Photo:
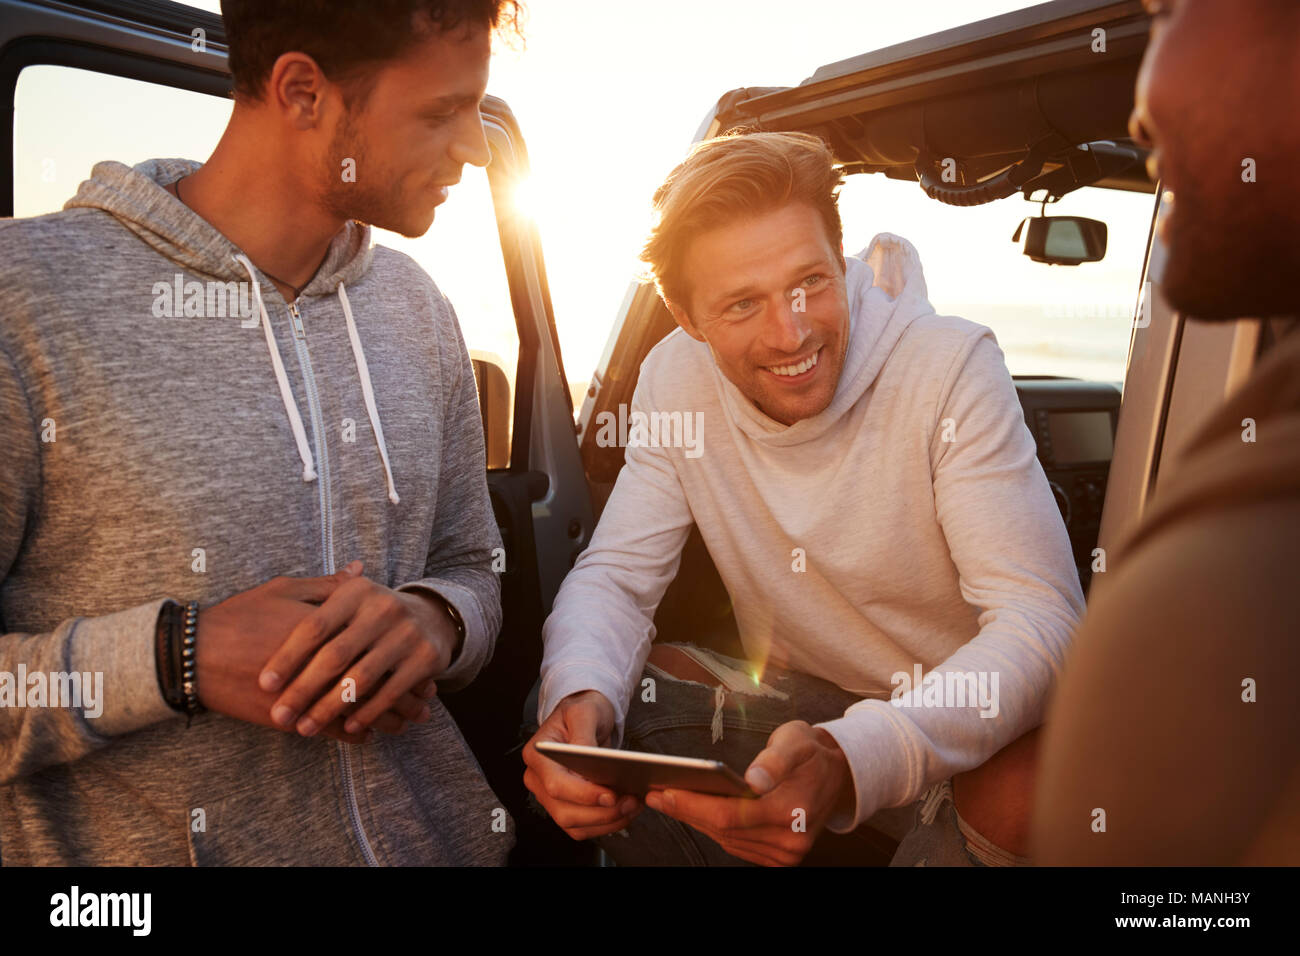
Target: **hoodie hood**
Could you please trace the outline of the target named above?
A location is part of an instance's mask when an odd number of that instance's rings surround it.
[[[289,382],[262,295],[262,286],[251,260],[221,232],[163,188],[201,168],[202,163],[181,159],[152,159],[131,167],[115,161],[98,162],[64,210],[82,207],[100,209],[114,216],[127,228],[179,268],[224,282],[251,282],[254,316],[264,331],[269,357],[302,466],[302,481],[317,481],[316,462]],[[395,506],[399,501],[366,361],[344,285],[360,279],[369,269],[373,256],[370,226],[349,220],[332,241],[323,263],[300,296],[336,294],[342,307],[364,400],[386,477],[387,497]],[[297,304],[290,304],[295,316]]]
[[[728,411],[747,436],[770,446],[795,445],[818,438],[834,425],[873,384],[898,342],[915,319],[933,313],[917,249],[908,240],[890,233],[880,233],[859,254],[845,258],[846,295],[849,309],[849,341],[835,394],[826,409],[816,415],[785,426],[764,414],[712,363],[714,375]]]
[[[81,183],[75,196],[64,204],[64,210],[82,207],[101,209],[116,217],[126,227],[162,255],[184,269],[224,281],[247,281],[247,272],[235,257],[242,251],[213,226],[163,188],[200,169],[203,163],[184,159],[151,159],[131,167],[115,161],[95,163],[90,178]],[[350,220],[335,238],[322,265],[302,294],[307,295],[335,294],[339,284],[357,281],[369,270],[373,253],[371,246],[371,227],[365,224]]]

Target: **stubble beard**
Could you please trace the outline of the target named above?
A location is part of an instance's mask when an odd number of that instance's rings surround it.
[[[1193,190],[1175,191],[1175,206],[1169,232],[1169,248],[1160,287],[1172,307],[1190,317],[1213,321],[1243,317],[1294,314],[1297,305],[1293,279],[1300,267],[1294,220],[1281,209],[1261,208],[1262,195],[1253,201],[1244,197],[1220,196],[1210,201]],[[1256,184],[1245,184],[1245,189],[1255,188]]]
[[[389,180],[370,161],[365,152],[353,113],[349,110],[340,122],[326,156],[321,181],[326,184],[321,197],[321,204],[331,216],[345,221],[356,220],[378,228],[392,228],[389,198],[382,184]],[[355,181],[344,180],[344,160],[351,160]]]

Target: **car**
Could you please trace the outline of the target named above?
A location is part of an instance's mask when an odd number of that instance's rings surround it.
[[[1263,339],[1258,319],[1213,326],[1190,323],[1163,301],[1159,277],[1165,251],[1154,227],[1162,209],[1159,186],[1146,178],[1144,151],[1128,137],[1127,124],[1150,23],[1138,0],[1056,0],[826,65],[795,87],[736,88],[721,94],[698,129],[697,140],[736,129],[798,130],[825,138],[849,177],[841,203],[847,224],[872,218],[854,205],[856,183],[892,190],[935,222],[956,222],[987,206],[1007,225],[962,255],[978,263],[1024,214],[1068,197],[1080,216],[1029,216],[1020,261],[1049,292],[1037,309],[1042,334],[1051,339],[1109,236],[1132,280],[1128,302],[1112,324],[1116,375],[1098,378],[1059,375],[1012,362],[1023,413],[1069,533],[1083,588],[1105,568],[1162,478],[1161,463],[1251,370]],[[508,200],[530,169],[524,135],[506,102],[489,95],[480,107],[493,159],[482,176],[473,255],[490,260],[499,280],[489,292],[506,328],[499,346],[472,352],[488,452],[487,480],[504,547],[501,573],[504,620],[493,659],[472,686],[444,698],[496,791],[518,824],[513,864],[597,863],[594,846],[573,842],[531,805],[522,782],[520,725],[542,659],[541,628],[565,574],[586,546],[623,462],[623,448],[598,441],[596,422],[630,404],[641,361],[676,326],[651,285],[635,282],[612,316],[608,344],[576,406],[563,360],[538,227]],[[21,83],[45,70],[73,71],[95,90],[118,90],[118,84],[155,84],[186,105],[227,103],[230,85],[220,16],[157,0],[0,0],[0,88],[13,115]],[[657,640],[691,639],[734,655],[741,653],[731,603],[697,532],[656,616]],[[4,130],[0,216],[31,215],[72,194],[66,182],[51,184],[47,200],[31,199],[60,146],[28,143],[14,125]],[[1113,196],[1125,197],[1123,222],[1100,228],[1088,213],[1114,208]],[[60,119],[66,129],[84,129],[101,107],[93,102]],[[463,317],[478,306],[447,290]],[[995,309],[988,316],[966,315],[1000,332]],[[926,262],[932,277],[945,267],[943,258]],[[165,142],[174,130],[140,130]]]

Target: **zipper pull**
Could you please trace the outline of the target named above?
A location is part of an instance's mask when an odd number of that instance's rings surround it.
[[[290,304],[289,309],[295,337],[301,340],[305,338],[305,332],[296,302]]]

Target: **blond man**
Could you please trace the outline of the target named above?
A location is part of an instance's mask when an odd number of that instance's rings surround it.
[[[1021,861],[956,815],[948,782],[1036,728],[1084,602],[1068,541],[996,340],[984,326],[933,312],[916,250],[901,237],[882,233],[859,256],[843,257],[837,195],[841,175],[821,140],[799,133],[756,133],[701,142],[655,194],[658,222],[643,255],[678,326],[643,362],[631,412],[689,415],[702,428],[693,448],[629,440],[623,469],[591,542],[562,587],[545,627],[537,732],[525,750],[526,784],[555,820],[575,839],[598,838],[618,863],[799,863],[826,830],[877,850],[904,836],[894,863],[961,864]],[[760,798],[751,802],[671,789],[639,799],[588,782],[537,753],[539,739],[719,758],[741,770]],[[731,659],[688,645],[655,646],[653,616],[693,524],[697,526],[733,602],[746,661]],[[642,691],[646,678],[657,681],[652,701]]]

